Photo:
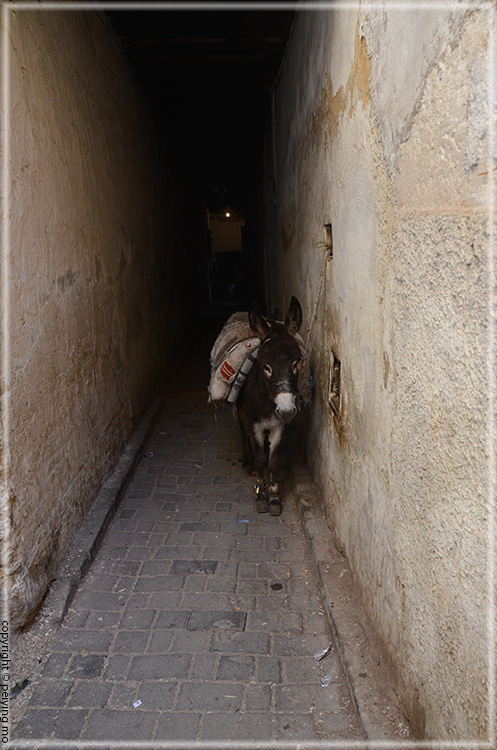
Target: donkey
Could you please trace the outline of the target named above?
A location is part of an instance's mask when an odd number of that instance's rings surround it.
[[[250,327],[261,340],[256,360],[238,397],[237,414],[243,438],[243,464],[251,471],[255,469],[257,475],[256,494],[256,512],[280,516],[282,506],[279,496],[278,482],[287,460],[289,426],[298,412],[298,376],[302,353],[301,348],[295,337],[302,324],[302,309],[297,299],[292,297],[284,324],[264,318],[257,307],[252,307],[249,316]]]

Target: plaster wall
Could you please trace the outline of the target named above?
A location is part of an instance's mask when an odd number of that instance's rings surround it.
[[[285,308],[292,293],[301,300],[315,379],[315,400],[310,422],[309,462],[321,490],[327,519],[349,561],[372,624],[384,645],[416,737],[483,741],[490,731],[489,679],[489,616],[488,543],[489,453],[495,450],[489,439],[489,380],[494,364],[488,361],[490,334],[488,185],[496,163],[489,156],[488,52],[493,13],[448,6],[446,10],[408,7],[394,11],[376,2],[335,11],[299,12],[275,96],[273,130],[267,161],[274,164],[276,202],[266,243],[270,285],[269,307]],[[341,360],[341,412],[338,420],[328,405],[332,356]],[[324,224],[332,224],[333,260],[326,260]]]
[[[11,130],[10,145],[10,247],[6,250],[9,265],[10,323],[8,332],[11,353],[9,454],[10,566],[12,627],[21,626],[35,613],[63,555],[102,484],[114,466],[137,421],[158,390],[168,362],[173,359],[190,323],[185,263],[195,222],[183,215],[182,204],[191,209],[161,144],[157,127],[147,109],[117,41],[100,12],[22,11],[10,13]]]

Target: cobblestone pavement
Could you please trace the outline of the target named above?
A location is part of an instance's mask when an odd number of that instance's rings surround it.
[[[237,426],[230,412],[207,405],[205,387],[201,390],[172,392],[101,549],[74,600],[25,711],[13,734],[13,746],[22,748],[22,740],[51,739],[68,741],[68,747],[80,741],[249,740],[362,740],[364,736],[356,718],[345,677],[335,650],[320,662],[314,657],[332,643],[293,502],[287,495],[281,518],[255,514],[252,487],[254,480],[241,470]]]

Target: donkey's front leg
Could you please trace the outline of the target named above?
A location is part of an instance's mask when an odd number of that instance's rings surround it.
[[[255,509],[257,513],[267,513],[270,509],[268,493],[268,486],[266,482],[262,479],[258,478],[254,489],[256,496],[255,505]]]
[[[279,495],[279,487],[278,483],[272,481],[272,478],[271,478],[268,489],[269,507],[269,511],[271,516],[277,516],[281,515],[282,509],[282,504]]]
[[[269,453],[269,430],[264,430],[261,436],[262,440],[255,437],[252,444],[254,458],[254,462],[257,475],[257,482],[255,486],[256,498],[255,507],[257,513],[265,513],[270,511],[270,505],[268,493],[268,484],[267,480],[269,477],[268,473]]]

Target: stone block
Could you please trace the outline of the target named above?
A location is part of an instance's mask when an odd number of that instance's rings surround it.
[[[192,612],[188,620],[187,629],[192,630],[216,629],[231,630],[243,630],[245,626],[246,613],[241,611],[235,611],[232,609],[227,611],[219,610],[205,610]]]
[[[254,656],[246,654],[241,654],[237,655],[221,655],[217,675],[217,680],[239,681],[239,682],[248,680],[253,677],[255,668],[255,660]]]

